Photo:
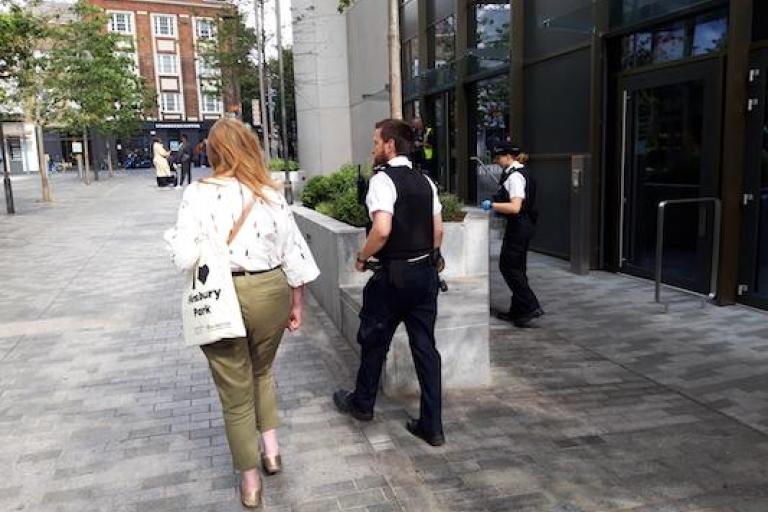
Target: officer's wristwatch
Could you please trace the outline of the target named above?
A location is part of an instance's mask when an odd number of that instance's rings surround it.
[[[361,254],[362,253],[358,252],[356,258],[357,262],[363,264],[367,262],[367,259],[361,259]]]

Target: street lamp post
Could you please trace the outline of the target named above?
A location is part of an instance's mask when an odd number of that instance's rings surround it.
[[[5,148],[5,140],[2,121],[0,124],[0,144],[3,148],[0,148],[3,164],[3,179],[7,214],[15,214],[15,209],[13,197],[12,185],[10,177],[10,171],[8,157]]]

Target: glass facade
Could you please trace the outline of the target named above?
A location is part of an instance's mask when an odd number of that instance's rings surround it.
[[[686,20],[675,22],[658,28],[652,31],[644,31],[624,36],[621,45],[622,50],[621,67],[625,69],[680,60],[690,57],[699,56],[721,51],[726,48],[728,26],[727,13],[724,9]]]
[[[663,16],[669,15],[682,10],[712,3],[712,0],[609,0],[610,4],[611,24],[613,28],[619,28],[625,26],[643,22]]]
[[[456,32],[455,21],[455,17],[452,15],[434,24],[429,30],[430,53],[432,68],[437,68],[454,61],[456,56],[455,49],[455,36]]]
[[[417,36],[402,43],[402,54],[403,80],[409,80],[419,76],[420,72],[419,63],[419,40]]]
[[[486,162],[491,160],[490,152],[499,143],[508,140],[510,136],[509,121],[510,117],[509,102],[509,78],[505,75],[491,79],[479,82],[474,86],[474,109],[476,113],[475,122],[475,154]]]
[[[505,65],[509,62],[511,19],[511,7],[509,1],[493,0],[478,0],[471,5],[469,18],[470,26],[469,42],[471,47],[469,53],[470,59],[470,72],[476,72],[495,68]]]

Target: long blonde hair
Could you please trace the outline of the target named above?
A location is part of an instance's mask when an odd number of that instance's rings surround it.
[[[514,155],[514,159],[518,162],[523,165],[527,164],[529,160],[529,155],[526,153],[522,153],[522,152],[515,156]]]
[[[208,157],[213,167],[213,177],[233,176],[241,183],[250,189],[254,196],[264,200],[268,199],[264,193],[264,187],[269,187],[277,189],[277,185],[271,178],[264,164],[263,153],[257,138],[253,132],[240,121],[232,118],[223,118],[214,123],[207,138],[207,145]]]

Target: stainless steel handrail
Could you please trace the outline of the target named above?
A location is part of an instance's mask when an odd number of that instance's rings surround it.
[[[663,254],[664,230],[665,210],[668,205],[672,205],[704,203],[712,202],[714,206],[713,231],[712,266],[710,282],[709,300],[716,298],[720,252],[720,238],[722,211],[722,204],[720,198],[708,197],[702,198],[697,198],[661,201],[658,206],[657,221],[657,236],[656,251],[655,274],[655,303],[661,303],[661,297]]]

